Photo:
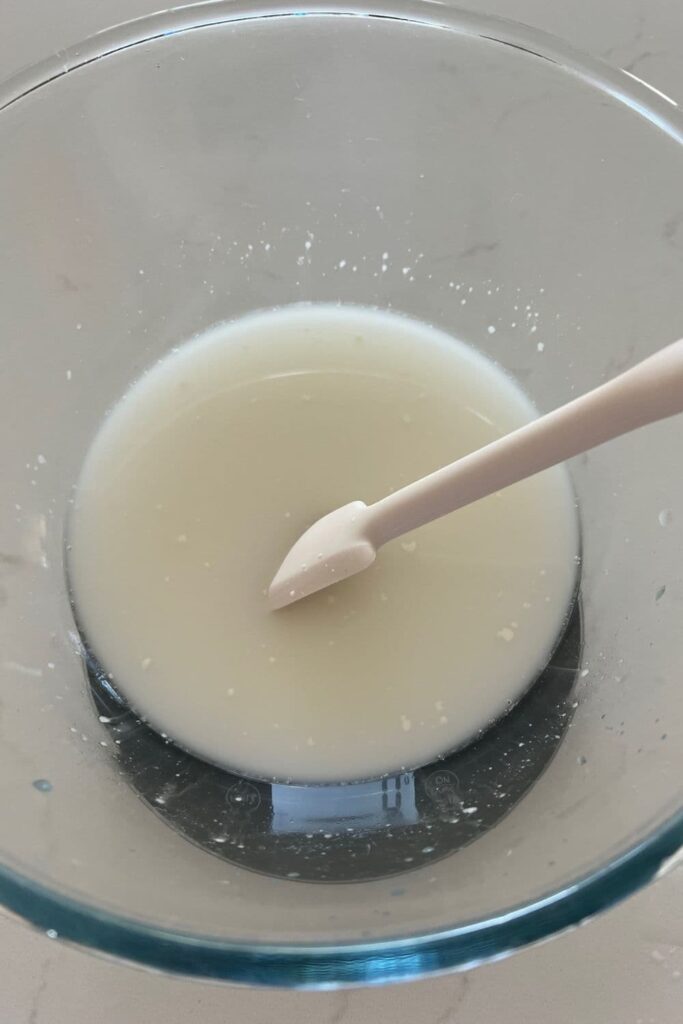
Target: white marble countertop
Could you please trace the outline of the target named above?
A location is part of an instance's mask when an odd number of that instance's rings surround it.
[[[105,960],[51,940],[9,916],[0,916],[0,1019],[8,1024],[118,1024],[238,1021],[242,1024],[262,1024],[267,1021],[360,1024],[380,1019],[407,1024],[489,1024],[501,1020],[531,1024],[680,1024],[683,1005],[683,871],[679,870],[612,911],[576,930],[501,962],[469,972],[388,988],[322,993],[292,993],[246,989],[176,979]],[[485,10],[544,28],[634,74],[677,99],[683,100],[683,4],[670,0],[550,0],[463,0],[463,6]],[[0,0],[0,77],[107,26],[163,7],[161,0],[58,0]]]

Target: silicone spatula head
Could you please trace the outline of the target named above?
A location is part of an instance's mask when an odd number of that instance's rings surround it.
[[[368,535],[368,507],[362,501],[354,501],[319,519],[298,539],[285,558],[269,588],[268,597],[271,608],[277,610],[357,573],[371,565],[376,556],[376,550]]]

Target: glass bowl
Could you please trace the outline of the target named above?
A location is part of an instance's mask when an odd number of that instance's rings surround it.
[[[352,787],[276,787],[227,775],[184,754],[136,721],[80,645],[65,584],[63,537],[72,488],[94,430],[130,382],[169,349],[216,322],[259,308],[307,300],[344,301],[395,309],[445,328],[501,363],[544,411],[591,387],[680,335],[682,120],[674,101],[532,29],[426,2],[310,4],[298,9],[217,2],[175,10],[110,30],[7,81],[0,91],[0,375],[2,507],[0,514],[1,898],[47,932],[160,969],[239,981],[318,987],[405,978],[492,959],[577,922],[636,889],[673,862],[681,845],[682,492],[680,419],[661,423],[574,460],[571,467],[584,532],[580,597],[569,628],[544,676],[511,716],[463,753],[419,771]]]

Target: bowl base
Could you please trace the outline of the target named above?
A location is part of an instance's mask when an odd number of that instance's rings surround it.
[[[549,764],[570,723],[573,712],[570,698],[579,672],[582,647],[582,618],[578,598],[552,659],[522,700],[473,744],[426,766],[375,780],[337,785],[299,785],[251,780],[198,759],[152,729],[134,713],[92,654],[88,652],[88,677],[97,714],[110,735],[122,775],[142,801],[178,833],[207,852],[245,868],[274,877],[311,882],[356,882],[387,877],[420,867],[453,853],[487,833],[523,798]]]

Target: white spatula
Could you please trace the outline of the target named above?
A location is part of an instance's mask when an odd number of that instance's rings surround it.
[[[369,506],[356,500],[326,515],[311,526],[291,548],[269,587],[269,603],[276,610],[355,574],[373,564],[379,547],[388,541],[620,435],[683,411],[683,338],[665,348],[605,384],[447,466],[407,486]]]

